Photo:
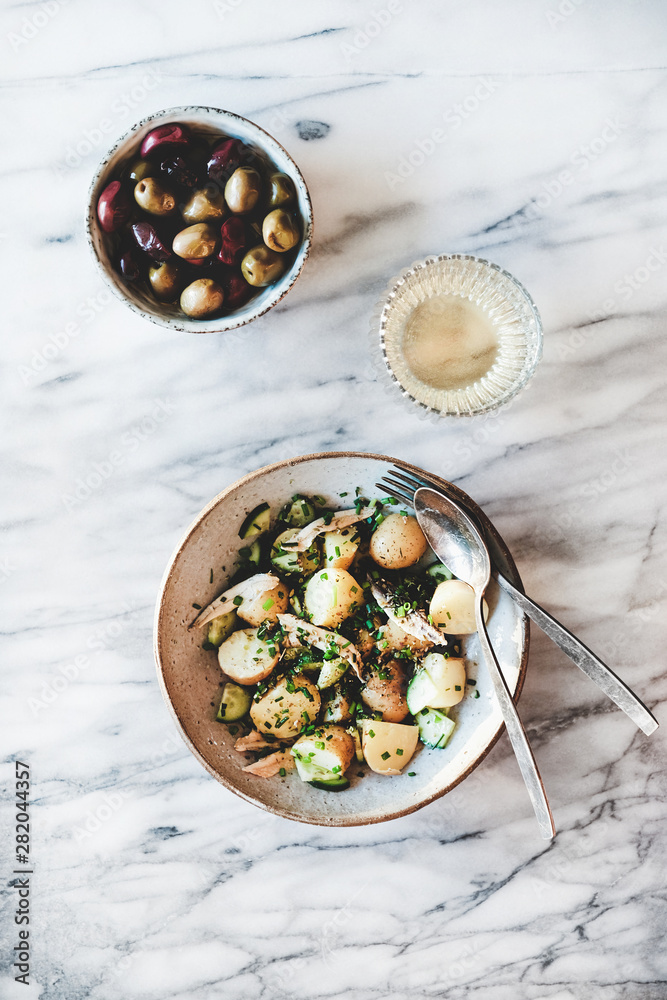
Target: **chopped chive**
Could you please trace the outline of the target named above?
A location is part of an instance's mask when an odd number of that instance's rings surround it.
[[[238,595],[233,598],[233,604],[236,606],[240,606],[243,602],[243,597],[240,595]]]
[[[397,756],[402,756],[404,752],[402,748],[397,748],[395,752]]]
[[[368,734],[370,738],[374,738],[375,737],[375,733],[373,730],[369,730],[369,732]]]
[[[340,557],[341,553],[340,548],[337,544],[335,547],[335,553],[336,557]]]
[[[193,602],[192,607],[198,610],[201,610],[202,606],[196,603],[194,603]]]
[[[324,749],[325,745],[324,741],[317,741],[315,744],[316,749]]]
[[[408,772],[408,776],[416,776],[416,772]]]
[[[273,606],[275,602],[272,598],[268,598],[263,604],[262,606],[263,610],[267,611]]]
[[[471,686],[475,686],[476,684],[476,680],[474,679],[470,679],[470,678],[466,680],[466,683]]]
[[[335,766],[331,768],[333,774],[334,773],[340,773],[341,769],[341,765],[335,765]]]
[[[284,777],[286,774],[286,769],[283,767],[281,767],[279,773],[281,777]]]
[[[473,697],[475,698],[479,698],[480,696],[479,690],[477,689],[474,690]]]
[[[455,691],[461,691],[461,689],[462,689],[460,685],[455,685]]]
[[[381,754],[381,759],[386,761],[390,756],[390,752],[386,751],[385,752]]]
[[[447,616],[450,621],[451,619],[451,615],[449,611],[446,611]]]

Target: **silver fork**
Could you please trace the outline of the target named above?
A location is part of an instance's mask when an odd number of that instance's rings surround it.
[[[658,722],[649,710],[627,685],[598,657],[564,626],[539,605],[520,591],[494,566],[494,574],[498,583],[536,624],[560,647],[575,664],[597,684],[604,693],[648,736],[658,728]],[[450,494],[437,478],[420,477],[401,469],[392,469],[376,486],[383,491],[389,486],[393,495],[413,505],[415,491],[421,487],[435,488],[450,500],[461,506],[459,498]],[[484,527],[474,513],[466,507],[465,511],[473,520],[484,539],[486,535]]]

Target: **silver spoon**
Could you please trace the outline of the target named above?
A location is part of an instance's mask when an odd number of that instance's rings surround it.
[[[421,487],[415,492],[414,507],[419,524],[431,547],[439,558],[458,578],[471,586],[475,594],[475,612],[478,636],[510,739],[539,824],[542,837],[549,840],[556,834],[553,819],[539,771],[512,697],[489,640],[482,609],[483,596],[491,578],[491,560],[486,545],[471,519],[463,510],[436,491]]]
[[[611,700],[648,736],[658,728],[658,722],[649,710],[623,680],[579,639],[543,608],[513,585],[496,566],[495,575],[498,583],[522,609],[566,654],[585,674],[590,677]],[[410,505],[416,489],[427,484],[411,472],[391,470],[391,476],[386,476],[379,488],[384,489],[387,485]],[[433,483],[433,488],[440,493],[446,493],[446,487]]]

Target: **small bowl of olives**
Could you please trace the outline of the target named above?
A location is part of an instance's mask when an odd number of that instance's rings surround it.
[[[307,186],[296,164],[282,146],[258,125],[229,111],[194,105],[162,111],[136,124],[109,152],[97,172],[90,189],[87,230],[91,250],[110,287],[131,309],[154,323],[175,330],[197,333],[226,332],[258,318],[279,302],[295,282],[309,254],[312,237],[312,208]]]

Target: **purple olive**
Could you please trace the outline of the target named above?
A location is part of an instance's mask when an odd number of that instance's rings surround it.
[[[251,297],[253,290],[239,271],[235,270],[226,276],[222,283],[225,294],[225,305],[231,309],[235,309],[245,304]]]
[[[178,185],[191,189],[197,187],[197,178],[196,173],[189,168],[185,160],[180,156],[172,156],[163,160],[160,164],[160,171],[167,176]]]
[[[213,147],[208,161],[207,168],[208,177],[223,188],[229,178],[243,161],[248,158],[249,150],[239,139],[225,139]]]
[[[120,181],[116,180],[109,183],[98,199],[97,214],[102,229],[107,233],[112,233],[116,231],[127,222],[131,214],[132,206],[129,196],[122,187]]]
[[[119,270],[124,279],[133,283],[141,278],[141,270],[136,258],[136,252],[131,248],[123,253],[119,260]]]
[[[239,263],[249,242],[246,225],[242,219],[237,216],[231,216],[221,225],[221,247],[217,256],[219,261],[228,265],[233,265]]]
[[[153,260],[159,262],[163,262],[171,258],[172,254],[164,245],[153,226],[147,222],[138,222],[131,226],[133,235],[138,247],[148,255]]]
[[[158,126],[149,132],[145,137],[141,146],[141,156],[146,157],[158,148],[170,149],[176,147],[187,148],[192,140],[190,131],[187,126],[177,123],[173,123]]]

